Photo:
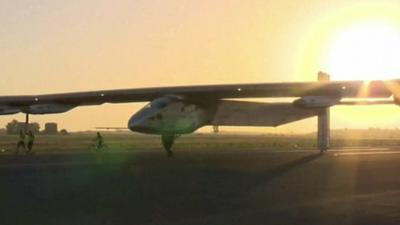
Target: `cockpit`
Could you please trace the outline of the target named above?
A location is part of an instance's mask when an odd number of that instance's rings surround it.
[[[148,108],[146,109],[152,108],[157,109],[161,109],[165,108],[168,104],[170,101],[171,103],[171,99],[167,98],[160,98],[158,99],[157,99],[147,104],[144,108]]]
[[[153,131],[150,129],[158,124],[154,124],[160,122],[163,118],[162,112],[161,111],[165,108],[172,102],[179,100],[178,97],[174,96],[164,96],[166,97],[159,98],[154,100],[145,106],[139,111],[134,115],[131,118],[129,122],[129,128],[134,131],[145,131],[149,133]]]
[[[147,104],[144,108],[145,109],[150,109],[148,108],[155,109],[162,109],[166,107],[169,103],[174,102],[179,100],[179,97],[175,96],[164,96],[166,97],[158,98]]]

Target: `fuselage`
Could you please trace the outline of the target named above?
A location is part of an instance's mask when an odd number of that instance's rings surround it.
[[[196,104],[185,101],[175,96],[168,96],[156,99],[147,105],[131,117],[128,123],[129,129],[136,132],[151,134],[184,134],[191,133],[208,123],[210,119],[210,115],[207,109],[203,108]]]

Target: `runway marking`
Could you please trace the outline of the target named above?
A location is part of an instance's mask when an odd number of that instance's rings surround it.
[[[383,154],[381,155],[392,154],[400,154],[400,151],[368,151],[364,152],[360,151],[361,152],[349,152],[335,153],[334,156],[346,156],[363,155],[378,155]]]
[[[56,167],[60,167],[79,166],[86,166],[99,165],[99,163],[93,162],[56,162],[54,163],[20,163],[6,164],[0,165],[0,168],[29,168],[33,167],[37,168]]]
[[[357,148],[353,147],[349,148],[351,147],[347,148],[343,148],[333,149],[328,149],[328,153],[330,151],[340,152],[345,151],[382,151],[389,150],[389,148],[387,147],[379,147],[375,148],[369,147],[363,147]]]
[[[389,148],[345,148],[341,149],[329,149],[327,152],[327,153],[332,152],[368,152],[375,151],[373,152],[382,151],[389,151]],[[254,152],[258,152],[269,153],[305,153],[312,152],[316,153],[320,151],[317,149],[305,149],[303,150],[275,150],[271,151],[267,150],[263,151],[258,150],[254,150]]]

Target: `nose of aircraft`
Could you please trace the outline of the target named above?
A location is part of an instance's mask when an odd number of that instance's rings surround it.
[[[134,116],[132,116],[129,120],[128,124],[128,128],[132,131],[138,131],[140,129],[141,123],[139,119],[134,115]]]
[[[132,131],[149,134],[158,134],[159,130],[157,126],[151,118],[156,112],[154,109],[145,107],[141,110],[132,116],[129,120],[128,124],[128,128]]]
[[[156,131],[155,130],[151,125],[147,123],[148,116],[146,116],[139,114],[134,114],[130,119],[128,123],[128,128],[132,131],[143,133],[152,134]]]

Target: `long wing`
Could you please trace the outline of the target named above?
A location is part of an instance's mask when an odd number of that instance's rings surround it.
[[[386,83],[396,84],[390,86],[398,86],[400,80],[393,80],[391,81],[373,81],[369,82],[367,87],[365,82],[361,81],[310,82],[288,83],[241,84],[190,86],[130,89],[112,90],[97,91],[54,94],[22,96],[4,96],[0,97],[0,114],[10,114],[22,111],[26,111],[35,112],[35,106],[37,112],[50,113],[55,113],[64,112],[78,106],[89,105],[97,105],[105,103],[116,103],[139,102],[150,101],[156,98],[168,95],[176,95],[188,98],[199,99],[214,100],[230,98],[287,97],[320,96],[336,96],[344,98],[354,98],[359,97],[360,92],[364,93],[362,97],[367,98],[382,98],[391,96],[392,92]]]
[[[235,101],[223,100],[219,102],[218,108],[210,125],[237,126],[271,126],[275,127],[284,124],[315,116],[322,112],[322,109],[306,109],[297,107],[290,103],[265,103],[249,102]]]

